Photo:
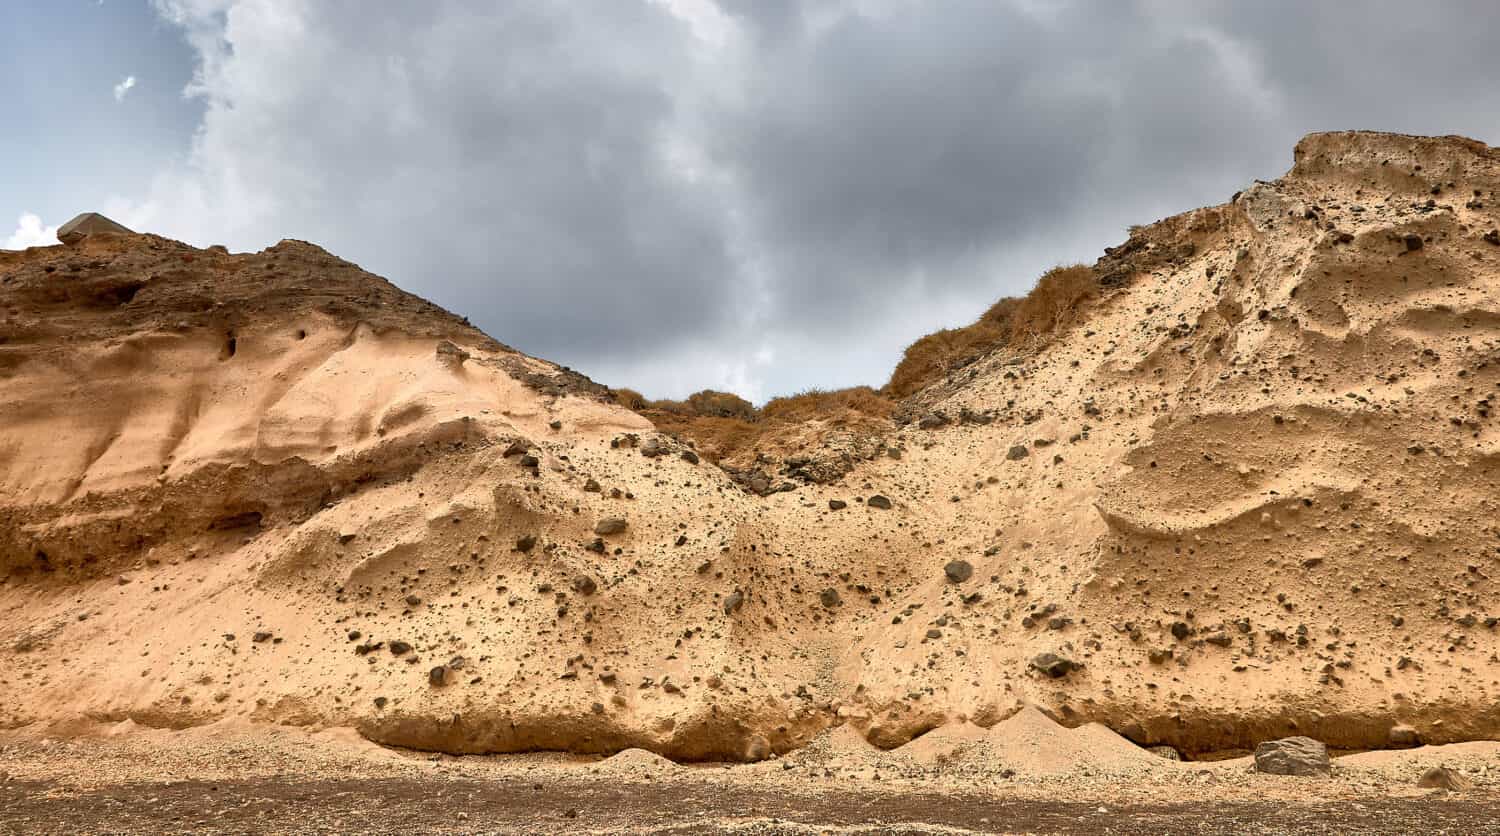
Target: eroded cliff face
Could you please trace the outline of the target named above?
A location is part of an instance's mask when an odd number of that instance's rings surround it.
[[[1141,743],[1169,743],[1191,753],[1246,745],[1294,731],[1351,748],[1500,736],[1497,463],[1491,404],[1500,380],[1500,152],[1469,140],[1348,133],[1308,136],[1284,179],[1251,186],[1228,203],[1148,225],[1101,259],[1102,297],[1081,323],[1031,353],[995,352],[913,398],[910,411],[997,416],[990,422],[890,429],[887,452],[830,483],[756,497],[567,370],[515,353],[448,315],[309,245],[287,241],[260,254],[227,256],[148,236],[102,237],[0,258],[0,724],[127,718],[176,727],[227,718],[356,727],[377,742],[461,752],[643,747],[680,759],[758,759],[842,723],[886,748],[956,721],[991,725],[1030,703],[1071,724],[1097,720]]]

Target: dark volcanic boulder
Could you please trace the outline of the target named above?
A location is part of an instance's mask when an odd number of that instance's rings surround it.
[[[1331,768],[1326,746],[1322,742],[1302,736],[1262,742],[1257,746],[1254,754],[1256,771],[1270,774],[1304,776],[1315,776],[1328,775]]]

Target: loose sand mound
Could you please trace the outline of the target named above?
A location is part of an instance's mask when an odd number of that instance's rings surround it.
[[[1029,706],[988,729],[966,723],[943,726],[895,750],[916,763],[961,768],[981,765],[990,771],[1027,778],[1086,773],[1097,775],[1127,775],[1172,768],[1172,762],[1152,754],[1097,723],[1067,729],[1035,708]]]
[[[1286,178],[1251,186],[1228,203],[1152,223],[1099,261],[1100,295],[1085,316],[1034,351],[996,350],[913,396],[903,412],[935,419],[890,428],[881,449],[832,481],[757,497],[573,373],[511,351],[457,319],[310,245],[286,241],[259,254],[226,256],[150,236],[91,236],[79,244],[0,256],[0,726],[91,719],[183,728],[223,719],[356,727],[372,741],[458,752],[645,749],[678,759],[757,759],[798,748],[836,724],[883,748],[979,747],[1041,771],[1138,758],[1095,721],[1138,743],[1169,743],[1191,754],[1299,732],[1354,749],[1414,738],[1436,743],[1500,736],[1496,502],[1500,473],[1494,406],[1500,368],[1500,152],[1469,140],[1357,133],[1308,136]],[[1076,730],[1060,730],[1020,705],[1038,705]]]
[[[603,760],[589,770],[591,774],[604,775],[616,778],[634,780],[657,780],[681,771],[682,767],[670,760],[650,751],[632,748],[624,750]]]

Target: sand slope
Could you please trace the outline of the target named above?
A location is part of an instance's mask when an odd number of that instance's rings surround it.
[[[993,423],[889,427],[887,451],[831,484],[754,497],[569,371],[517,354],[437,309],[305,243],[232,257],[149,236],[91,237],[81,244],[0,256],[0,726],[102,718],[175,728],[226,719],[355,727],[375,741],[461,752],[555,749],[609,753],[637,747],[676,758],[763,759],[840,725],[880,747],[933,747],[965,729],[1019,762],[1118,749],[1115,734],[1193,752],[1245,746],[1295,731],[1352,749],[1384,746],[1397,723],[1431,743],[1500,736],[1496,500],[1500,470],[1492,410],[1500,367],[1500,152],[1469,140],[1356,133],[1308,136],[1284,179],[1252,185],[1229,202],[1144,226],[1105,258],[1129,266],[1083,321],[1044,348],[988,355],[913,398],[909,412],[996,413]],[[1028,732],[1022,705],[1038,705],[1077,730]],[[1028,664],[1049,651],[1078,665],[1055,680]],[[954,583],[943,570],[954,559],[971,563],[973,577]],[[605,518],[626,519],[624,531],[595,535]]]

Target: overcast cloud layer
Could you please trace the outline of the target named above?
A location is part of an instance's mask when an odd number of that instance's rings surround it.
[[[186,89],[196,122],[180,128],[182,153],[160,161],[149,184],[90,197],[128,225],[204,244],[256,250],[287,236],[311,240],[469,318],[502,341],[616,384],[674,397],[704,387],[733,389],[756,398],[817,386],[883,383],[904,345],[927,331],[968,322],[998,296],[1023,292],[1048,265],[1093,259],[1132,225],[1223,199],[1252,179],[1282,174],[1297,138],[1312,130],[1359,128],[1468,135],[1500,143],[1500,3],[1370,3],[920,0],[440,0],[372,5],[362,0],[154,0],[155,24],[182,33],[195,74]],[[136,67],[119,66],[91,108],[129,108],[151,100],[155,82]],[[67,217],[28,218],[16,236],[41,234]],[[136,75],[139,82],[112,98],[111,86]],[[23,199],[0,210],[43,211]]]

